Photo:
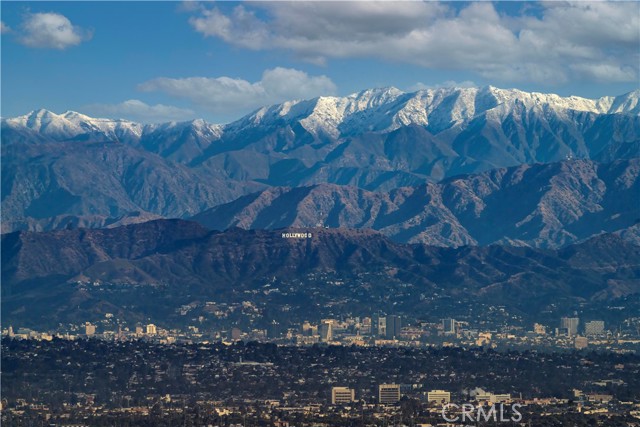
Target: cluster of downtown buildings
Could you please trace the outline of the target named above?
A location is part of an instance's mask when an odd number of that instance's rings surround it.
[[[120,325],[114,328],[111,316],[102,321],[71,326],[66,332],[37,332],[27,328],[14,328],[10,326],[3,330],[3,335],[16,338],[50,340],[55,336],[67,339],[82,337],[92,337],[110,340],[148,339],[167,345],[177,342],[248,341],[271,342],[289,345],[312,345],[317,344],[374,346],[379,345],[404,346],[441,345],[480,346],[497,348],[503,345],[513,346],[550,347],[583,349],[591,345],[601,346],[615,350],[618,344],[636,346],[640,345],[640,334],[615,334],[605,328],[605,322],[601,320],[590,320],[582,324],[578,317],[562,317],[554,330],[540,323],[534,323],[530,330],[507,326],[480,329],[471,327],[468,322],[447,318],[435,323],[421,322],[405,325],[405,321],[401,315],[377,313],[370,317],[349,317],[341,319],[330,318],[314,323],[305,320],[297,327],[284,327],[276,321],[269,323],[266,328],[244,331],[237,327],[232,327],[219,331],[207,331],[195,326],[189,326],[184,330],[163,328],[153,323],[139,324],[132,328]]]

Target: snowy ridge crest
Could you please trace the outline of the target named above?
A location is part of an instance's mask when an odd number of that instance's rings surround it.
[[[563,116],[572,111],[600,114],[640,114],[640,90],[616,97],[603,97],[595,100],[575,96],[563,97],[554,94],[530,93],[514,89],[502,89],[489,86],[481,88],[444,88],[428,89],[407,93],[395,88],[370,89],[344,97],[319,97],[312,100],[288,102],[261,109],[232,125],[268,126],[284,121],[298,121],[308,131],[314,134],[325,134],[335,137],[339,135],[367,132],[388,132],[407,125],[433,126],[437,132],[444,126],[461,125],[491,111],[490,116],[499,120],[515,110],[523,109],[540,112],[552,110]]]
[[[482,115],[493,120],[502,120],[513,112],[528,111],[542,113],[552,111],[563,117],[575,111],[597,114],[617,114],[640,115],[640,89],[615,97],[609,96],[596,99],[588,99],[575,96],[563,97],[556,95],[487,86],[482,88],[442,88],[426,89],[413,92],[405,92],[393,87],[366,90],[344,97],[324,96],[308,100],[295,100],[264,107],[228,125],[212,125],[200,119],[187,122],[172,122],[155,125],[146,125],[125,120],[94,118],[72,111],[58,114],[45,110],[39,110],[14,118],[2,119],[2,126],[18,130],[26,129],[57,140],[73,139],[81,135],[100,135],[107,139],[125,140],[140,139],[142,135],[188,127],[200,137],[215,140],[221,138],[224,133],[232,133],[253,127],[273,127],[297,122],[311,134],[334,137],[370,132],[389,132],[408,125],[428,126],[432,131],[437,132],[456,126],[461,126]]]

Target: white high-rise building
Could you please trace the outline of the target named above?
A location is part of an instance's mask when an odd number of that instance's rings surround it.
[[[574,336],[577,334],[579,323],[579,318],[574,318],[563,317],[561,320],[560,328],[562,329],[566,329],[569,336]]]
[[[346,404],[355,401],[355,390],[347,387],[332,387],[331,402],[333,405]]]
[[[386,318],[379,313],[374,313],[371,319],[371,336],[381,336],[381,329],[382,327],[382,332],[386,332]]]
[[[378,388],[378,403],[383,404],[393,404],[399,402],[401,397],[400,388],[399,384],[380,384]]]
[[[605,325],[604,321],[590,321],[585,323],[585,335],[589,336],[592,335],[599,335],[603,334],[605,329]]]

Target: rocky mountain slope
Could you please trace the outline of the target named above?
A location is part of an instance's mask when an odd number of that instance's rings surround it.
[[[288,227],[368,228],[378,230],[396,241],[443,246],[482,245],[497,243],[543,247],[559,247],[579,241],[600,233],[624,230],[640,221],[640,158],[604,164],[584,160],[547,164],[525,165],[448,179],[438,183],[426,183],[420,186],[399,188],[388,192],[372,192],[353,187],[325,184],[297,188],[281,187],[271,188],[210,209],[192,218],[210,228],[223,230],[233,226],[248,229],[274,229]]]
[[[2,144],[2,226],[3,232],[19,229],[43,230],[82,226],[87,227],[104,227],[127,218],[142,220],[160,217],[178,217],[192,215],[208,207],[231,200],[249,191],[262,189],[263,185],[224,180],[175,162],[167,161],[158,155],[141,150],[126,144],[107,142],[60,142],[53,144]]]
[[[2,120],[2,176],[3,232],[19,229],[65,228],[69,223],[91,226],[105,226],[139,211],[143,216],[188,217],[203,210],[270,186],[295,187],[329,183],[385,192],[399,187],[417,186],[459,175],[524,164],[557,162],[569,158],[590,159],[601,162],[637,157],[640,150],[639,92],[593,100],[486,87],[482,88],[444,88],[405,93],[393,88],[368,90],[346,97],[325,97],[265,107],[229,125],[213,125],[197,120],[191,122],[142,125],[122,120],[95,119],[73,112],[58,115],[41,109],[21,117]]]

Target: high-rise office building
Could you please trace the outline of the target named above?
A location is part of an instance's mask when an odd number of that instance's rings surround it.
[[[378,313],[372,316],[371,335],[375,336],[379,336],[386,337],[386,317]]]
[[[400,316],[392,315],[386,316],[386,335],[385,335],[387,339],[398,339],[400,336],[402,324]]]
[[[443,330],[444,334],[455,334],[456,332],[456,323],[455,319],[449,318],[442,320]]]
[[[323,342],[328,342],[333,340],[332,331],[332,323],[329,321],[323,321],[320,325],[320,340]]]
[[[604,333],[605,326],[604,321],[590,321],[585,323],[585,335],[589,336],[592,335],[600,335]]]
[[[399,402],[401,397],[400,389],[400,385],[396,384],[381,384],[378,388],[378,403],[383,404],[393,404]]]
[[[336,405],[350,403],[355,401],[355,390],[347,387],[333,387],[331,394],[331,404]]]
[[[370,335],[372,334],[372,319],[368,317],[366,317],[362,319],[362,321],[359,326],[358,329],[361,335],[363,334]]]
[[[563,317],[562,319],[561,317],[560,328],[562,329],[566,329],[569,336],[574,336],[577,334],[579,323],[579,318],[573,318]]]
[[[450,403],[450,392],[445,391],[441,390],[432,390],[427,393],[427,399],[429,402],[444,403]]]

